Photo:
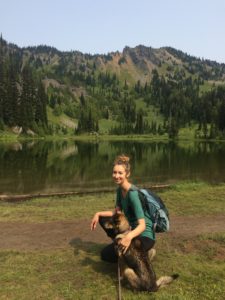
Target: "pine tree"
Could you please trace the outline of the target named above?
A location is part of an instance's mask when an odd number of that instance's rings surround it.
[[[151,101],[153,104],[157,104],[159,100],[160,96],[160,78],[158,73],[156,69],[153,69],[152,74],[152,78],[150,86],[151,94]]]
[[[218,115],[218,127],[220,131],[224,131],[225,129],[225,96],[224,94],[224,99],[222,99],[221,104],[219,108]]]
[[[35,119],[36,123],[38,123],[42,126],[47,126],[48,122],[47,117],[47,112],[46,108],[47,104],[47,96],[45,92],[44,87],[41,81],[40,80],[37,90],[35,110]]]
[[[80,100],[81,106],[83,106],[83,108],[86,104],[85,98],[83,93],[81,93]]]
[[[5,84],[5,68],[3,56],[3,50],[2,37],[1,35],[0,44],[0,126],[2,129],[3,125],[3,108],[5,100],[6,95]]]
[[[23,127],[24,131],[25,130],[32,126],[32,124],[34,120],[35,108],[35,91],[34,84],[32,76],[32,72],[28,66],[25,66],[22,72],[22,90],[20,98],[20,112],[19,125]]]
[[[98,132],[99,132],[99,124],[98,119],[95,124],[95,131]]]
[[[135,132],[139,134],[143,134],[144,132],[144,126],[143,115],[143,111],[141,110],[139,110],[137,114],[135,129]]]
[[[87,128],[88,132],[90,132],[94,130],[94,123],[91,110],[90,108],[89,110],[87,122]]]
[[[10,65],[10,68],[7,83],[7,102],[5,106],[5,108],[7,108],[4,114],[5,122],[7,125],[12,126],[16,126],[18,123],[18,99],[19,95],[18,94],[18,90],[16,80],[16,73],[15,69],[13,65]]]
[[[49,104],[52,109],[54,109],[56,104],[55,95],[53,94],[54,95],[50,95],[50,97]]]

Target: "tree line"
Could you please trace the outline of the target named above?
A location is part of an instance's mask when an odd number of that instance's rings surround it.
[[[163,76],[159,76],[158,72],[154,69],[152,80],[145,95],[144,95],[146,103],[155,105],[163,115],[168,125],[168,134],[172,137],[177,135],[181,127],[190,126],[193,121],[199,125],[195,135],[213,138],[219,135],[224,137],[225,133],[225,85],[214,86],[208,92],[200,92],[200,86],[204,83],[201,79],[197,77],[194,79],[191,77],[186,78],[186,77],[176,80],[173,77],[166,80]]]
[[[37,133],[46,133],[48,130],[48,124],[46,106],[47,108],[48,99],[43,85],[40,79],[35,76],[31,68],[21,60],[18,53],[11,51],[11,52],[7,49],[5,41],[1,37],[0,40],[0,128],[4,130],[4,126],[12,127],[17,126],[21,127],[22,131],[26,133],[28,129],[32,130]]]
[[[152,77],[151,81],[143,85],[138,81],[132,86],[127,86],[126,80],[122,86],[115,74],[110,80],[110,75],[100,76],[100,80],[92,81],[92,89],[89,89],[98,100],[97,105],[99,109],[99,114],[105,115],[105,118],[113,117],[119,122],[118,126],[112,128],[110,134],[150,134],[162,134],[166,133],[172,138],[177,138],[179,131],[182,127],[189,126],[193,123],[199,125],[195,133],[197,137],[212,138],[225,136],[225,85],[212,86],[207,92],[202,92],[204,80],[198,76],[187,76],[181,71],[172,72],[168,71],[167,76],[160,75],[155,68],[152,73]],[[164,122],[160,124],[154,121],[147,122],[146,117],[146,111],[143,109],[136,109],[136,103],[137,99],[143,99],[148,106],[153,105],[164,118]]]

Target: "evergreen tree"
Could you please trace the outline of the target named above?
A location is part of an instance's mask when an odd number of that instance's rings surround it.
[[[137,82],[138,83],[136,83],[134,88],[136,93],[139,94],[141,94],[142,90],[141,84],[139,79]]]
[[[0,42],[0,126],[3,127],[3,109],[5,101],[6,96],[5,83],[5,68],[3,54],[3,44],[2,37],[1,35]]]
[[[125,78],[124,87],[123,86],[124,90],[128,90],[128,86],[127,81]]]
[[[81,105],[84,107],[86,104],[85,98],[83,93],[81,93],[80,100]]]
[[[157,104],[159,100],[160,96],[160,78],[158,73],[156,69],[153,69],[152,74],[152,78],[150,86],[151,94],[151,100],[152,104]]]
[[[219,109],[218,114],[218,128],[220,131],[224,131],[225,129],[225,93],[224,95],[224,99],[222,99]]]
[[[45,92],[44,87],[41,81],[40,80],[37,90],[35,105],[35,122],[41,125],[42,126],[47,126],[48,122],[47,117],[47,112],[46,108],[47,104],[47,96]]]
[[[93,116],[91,109],[90,107],[88,110],[83,110],[85,109],[81,108],[80,115],[78,119],[78,125],[76,129],[75,128],[75,133],[81,134],[79,133],[85,133],[97,131],[99,130],[99,127],[97,118]]]
[[[129,123],[134,123],[136,119],[136,105],[133,99],[131,98],[124,97],[123,102],[121,106],[121,109],[123,114],[124,120],[125,121]]]
[[[143,110],[139,110],[137,114],[135,129],[135,132],[139,134],[143,134],[144,132],[144,125],[143,114]]]
[[[87,131],[90,132],[94,130],[94,121],[92,116],[92,112],[90,108],[89,110],[87,122],[87,126],[85,127],[87,127]]]
[[[34,83],[33,81],[31,69],[27,66],[25,66],[22,72],[22,90],[20,98],[20,114],[19,125],[23,127],[24,131],[25,130],[32,126],[32,122],[34,121],[35,107],[34,109],[35,103],[35,92]]]
[[[55,95],[50,95],[50,97],[49,104],[52,109],[54,109],[56,104]]]
[[[178,135],[179,130],[176,119],[175,118],[171,118],[168,125],[168,134],[169,138],[172,138],[173,139],[177,137]]]
[[[10,65],[10,66],[7,83],[7,95],[5,99],[6,100],[4,106],[4,118],[5,124],[7,124],[9,126],[16,126],[18,123],[18,99],[19,95],[18,94],[18,90],[16,80],[16,75],[15,70],[13,65]]]
[[[99,124],[98,119],[95,124],[95,131],[98,132],[99,132]]]

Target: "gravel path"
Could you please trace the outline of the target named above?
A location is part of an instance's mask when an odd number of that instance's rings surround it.
[[[32,223],[10,222],[0,222],[0,249],[9,249],[29,251],[47,249],[57,249],[69,247],[72,240],[79,240],[84,242],[103,243],[107,243],[110,241],[98,225],[95,231],[90,231],[90,220],[80,220],[78,221],[66,221],[43,223]],[[174,238],[179,237],[183,239],[207,233],[224,232],[225,230],[225,215],[211,215],[209,216],[200,217],[192,216],[171,216],[171,228],[168,237]]]

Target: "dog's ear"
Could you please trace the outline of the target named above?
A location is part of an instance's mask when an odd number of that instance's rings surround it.
[[[120,212],[116,212],[113,217],[113,221],[116,225],[117,224],[120,222],[120,218],[122,213]]]

